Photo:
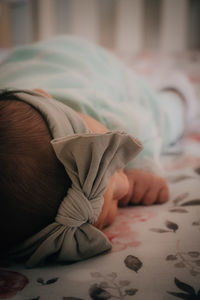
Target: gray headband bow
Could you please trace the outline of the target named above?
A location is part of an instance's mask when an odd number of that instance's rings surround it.
[[[72,186],[69,189],[66,196],[61,203],[56,216],[55,221],[27,240],[11,251],[11,256],[16,258],[23,257],[29,257],[26,266],[31,267],[43,263],[48,257],[56,261],[66,261],[64,262],[76,261],[94,256],[111,248],[111,244],[103,233],[92,225],[97,220],[103,205],[103,197],[109,177],[118,169],[123,168],[129,160],[136,156],[142,148],[140,142],[123,132],[116,131],[103,134],[92,134],[77,113],[67,106],[53,99],[47,98],[37,93],[30,94],[26,93],[18,93],[19,98],[23,101],[31,105],[39,111],[46,120],[54,138],[51,142],[57,157],[65,167],[66,171],[72,182]]]

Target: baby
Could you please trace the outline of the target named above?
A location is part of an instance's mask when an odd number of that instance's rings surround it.
[[[47,260],[66,261],[75,261],[95,255],[111,248],[110,243],[100,230],[112,223],[117,214],[118,206],[143,204],[148,205],[164,203],[169,199],[169,194],[167,184],[161,173],[158,159],[161,148],[159,141],[161,136],[166,137],[165,145],[177,140],[182,133],[185,114],[179,90],[174,93],[174,86],[165,89],[159,100],[162,104],[168,96],[170,100],[173,108],[178,107],[179,126],[171,129],[169,122],[170,118],[150,91],[134,76],[106,52],[82,41],[64,37],[50,43],[37,44],[13,52],[1,66],[0,73],[1,87],[14,87],[19,90],[2,90],[0,96],[0,163],[1,167],[0,188],[2,207],[0,214],[1,253],[9,253],[10,257],[27,259],[27,266],[34,266]],[[117,120],[119,111],[125,123],[123,101],[129,101],[126,110],[132,106],[134,111],[130,130],[126,130]],[[99,56],[105,66],[109,63],[114,67],[111,74],[104,73]],[[162,130],[153,125],[160,120],[159,111],[162,115]],[[120,86],[115,89],[112,83],[120,79]],[[30,90],[22,90],[22,82]],[[51,79],[55,74],[58,79],[57,83]],[[107,115],[108,103],[112,113]],[[95,69],[95,64],[99,64],[97,75]],[[64,54],[65,67],[61,61]],[[85,99],[92,99],[90,104]],[[138,139],[143,140],[143,147]],[[87,78],[91,79],[89,87]],[[124,95],[124,89],[129,92]],[[138,89],[133,88],[140,84]],[[149,135],[149,141],[145,138]]]

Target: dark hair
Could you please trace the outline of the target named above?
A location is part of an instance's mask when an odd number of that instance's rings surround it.
[[[3,251],[23,241],[46,226],[53,221],[59,205],[66,193],[71,183],[63,166],[57,159],[50,142],[52,138],[51,134],[41,114],[30,105],[20,100],[18,92],[32,93],[33,92],[10,90],[2,90],[0,93],[0,250]]]

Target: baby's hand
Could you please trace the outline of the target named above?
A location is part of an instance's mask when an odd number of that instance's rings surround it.
[[[130,186],[128,194],[119,201],[119,206],[125,206],[129,204],[136,204],[151,205],[157,203],[163,203],[169,200],[169,192],[167,184],[164,178],[158,176],[146,171],[136,170],[129,170],[125,172],[128,178]]]

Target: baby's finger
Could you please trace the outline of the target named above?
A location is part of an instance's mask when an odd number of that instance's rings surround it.
[[[153,187],[147,191],[144,195],[141,202],[142,202],[143,205],[151,205],[157,202],[159,194],[159,189],[157,187]]]
[[[163,187],[160,191],[158,197],[157,203],[159,203],[159,204],[167,202],[169,199],[169,190],[167,186],[165,187]]]
[[[141,201],[146,191],[146,189],[144,187],[143,182],[141,182],[137,181],[134,186],[132,194],[130,201],[131,204],[139,204]]]

